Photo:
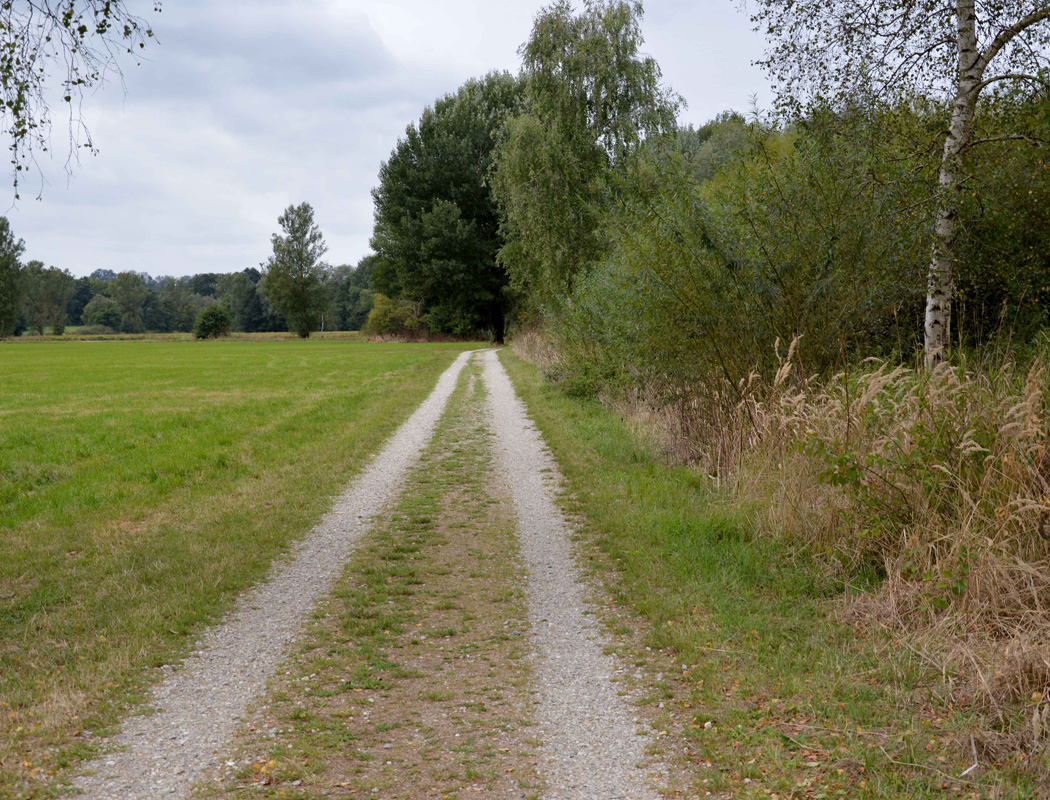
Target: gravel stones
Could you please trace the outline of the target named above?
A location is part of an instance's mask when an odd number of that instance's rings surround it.
[[[277,568],[272,578],[244,594],[228,621],[207,631],[197,652],[154,691],[155,715],[133,717],[112,742],[123,751],[108,754],[85,767],[94,774],[76,779],[75,785],[96,800],[127,800],[185,796],[198,776],[216,760],[218,752],[234,733],[237,721],[253,697],[263,693],[268,678],[277,668],[304,619],[339,574],[356,541],[371,526],[371,519],[395,494],[402,478],[429,441],[470,353],[462,353],[442,376],[431,394],[411,416],[296,549],[289,562]]]
[[[484,375],[496,437],[496,464],[511,491],[518,516],[522,552],[529,574],[526,595],[538,658],[536,670],[540,703],[537,712],[543,745],[543,765],[548,787],[544,800],[656,800],[659,796],[643,768],[645,739],[625,702],[611,682],[618,665],[614,657],[603,654],[604,636],[585,612],[584,591],[573,562],[567,523],[552,498],[559,481],[557,466],[515,392],[495,352],[486,351]]]

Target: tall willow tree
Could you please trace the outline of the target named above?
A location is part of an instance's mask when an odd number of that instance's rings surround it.
[[[507,121],[501,132],[492,184],[502,215],[501,232],[505,241],[499,256],[509,273],[512,285],[539,306],[555,303],[571,289],[574,277],[597,259],[603,248],[598,222],[607,199],[609,175],[624,169],[631,156],[646,139],[672,130],[680,99],[661,86],[659,65],[651,58],[641,55],[642,3],[623,0],[586,0],[584,11],[576,16],[569,0],[559,0],[537,14],[530,39],[520,48],[526,89],[526,112]]]
[[[956,260],[961,196],[967,184],[966,155],[982,142],[1024,137],[1024,131],[1006,130],[999,135],[978,140],[974,134],[974,122],[981,94],[1004,86],[1046,93],[1050,87],[1046,74],[1050,36],[1050,0],[758,0],[754,23],[769,36],[772,44],[764,62],[787,105],[801,106],[805,101],[834,102],[861,95],[891,99],[907,92],[942,98],[951,109],[939,161],[939,175],[932,222],[934,240],[928,268],[925,322],[925,357],[930,367],[942,360],[950,341],[953,265]]]

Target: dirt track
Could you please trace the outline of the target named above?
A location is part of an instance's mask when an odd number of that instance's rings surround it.
[[[368,535],[376,515],[394,505],[404,479],[429,443],[464,366],[471,358],[482,361],[487,406],[480,410],[490,430],[498,488],[513,499],[518,537],[527,572],[526,597],[532,631],[534,687],[540,744],[539,773],[550,800],[606,800],[617,797],[644,800],[658,796],[643,768],[645,740],[612,680],[619,668],[614,659],[603,654],[603,636],[589,616],[568,540],[568,526],[553,500],[558,481],[556,466],[518,399],[494,351],[462,355],[442,377],[431,395],[340,498],[288,562],[277,569],[272,579],[247,593],[230,619],[207,633],[199,651],[155,689],[156,714],[131,718],[112,744],[121,750],[88,765],[75,784],[93,799],[185,797],[225,751],[248,704],[258,703],[267,681],[285,659],[308,614],[329,591],[359,541]]]

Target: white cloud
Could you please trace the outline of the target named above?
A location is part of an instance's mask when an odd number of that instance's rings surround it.
[[[372,220],[371,190],[380,166],[405,130],[433,100],[486,71],[518,68],[517,48],[526,39],[540,4],[467,0],[172,0],[152,22],[159,42],[147,48],[142,66],[125,65],[126,96],[115,82],[85,100],[84,113],[100,151],[98,157],[84,156],[68,186],[61,157],[44,163],[43,201],[24,199],[7,212],[15,232],[26,240],[26,255],[84,275],[97,268],[145,270],[155,275],[239,270],[265,260],[279,213],[292,202],[310,201],[328,241],[331,263],[354,263],[367,252]],[[761,53],[761,44],[732,0],[649,0],[645,19],[646,49],[661,63],[666,81],[690,102],[684,120],[700,123],[728,107],[746,110],[751,94],[765,92],[761,75],[748,64]],[[55,143],[64,141],[63,119],[55,119]],[[23,187],[23,198],[33,197],[37,188],[30,179]]]

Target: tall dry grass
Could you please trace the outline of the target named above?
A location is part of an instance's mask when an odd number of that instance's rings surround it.
[[[844,576],[874,571],[885,577],[874,591],[855,593],[845,613],[856,621],[889,628],[945,675],[956,703],[983,705],[998,719],[984,734],[985,748],[1041,747],[1050,730],[1050,460],[1048,452],[1050,385],[1044,358],[1024,367],[1010,360],[965,367],[945,365],[929,373],[872,361],[822,382],[798,379],[790,350],[771,384],[754,377],[741,388],[734,415],[716,409],[715,419],[740,428],[720,433],[709,445],[712,455],[733,462],[731,488],[738,499],[760,509],[767,528],[804,543],[843,567]],[[726,442],[747,442],[726,453]]]
[[[872,564],[886,573],[881,589],[854,604],[854,614],[916,635],[924,650],[946,668],[968,677],[959,686],[973,698],[993,703],[1026,699],[1041,702],[1050,689],[1050,530],[1050,471],[1048,402],[1050,395],[1045,359],[1037,359],[1026,368],[1010,360],[967,368],[946,365],[927,373],[870,361],[859,374],[841,374],[820,385],[792,384],[789,360],[760,400],[757,392],[748,399],[760,442],[739,469],[734,489],[742,496],[764,496],[770,526],[854,565]]]
[[[1050,409],[1049,349],[1026,365],[1008,358],[942,366],[930,373],[870,360],[828,379],[806,378],[794,342],[781,357],[779,370],[771,380],[754,375],[732,387],[723,382],[674,390],[650,385],[616,390],[610,400],[625,414],[658,427],[670,454],[719,479],[738,501],[762,515],[764,528],[806,545],[849,582],[864,583],[864,591],[851,591],[846,615],[859,623],[890,628],[946,676],[956,702],[981,705],[999,715],[1013,745],[1039,746],[1050,733]],[[556,371],[558,358],[540,334],[531,334],[522,353]]]
[[[732,484],[738,499],[760,499],[767,525],[853,568],[873,567],[886,577],[875,591],[856,595],[846,614],[866,623],[892,628],[947,677],[956,702],[984,705],[999,717],[999,735],[1008,730],[1010,746],[1040,747],[1050,731],[1050,420],[1050,385],[1045,354],[1025,366],[1009,359],[919,372],[874,361],[822,383],[792,380],[793,361],[786,358],[772,385],[758,385],[740,401],[739,424],[755,428],[755,444],[741,459]]]

